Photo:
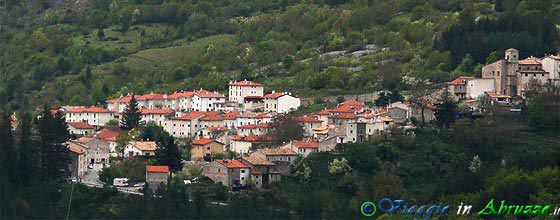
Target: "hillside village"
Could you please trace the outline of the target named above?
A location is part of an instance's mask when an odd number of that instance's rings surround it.
[[[155,94],[129,95],[106,100],[106,108],[90,106],[63,106],[50,112],[64,114],[70,134],[76,138],[67,142],[72,161],[71,165],[72,179],[81,180],[97,164],[109,164],[113,158],[154,157],[158,147],[155,141],[133,137],[124,147],[120,155],[117,149],[118,136],[122,131],[118,124],[133,99],[137,102],[141,123],[159,125],[174,138],[190,141],[190,161],[202,165],[203,175],[234,190],[244,189],[248,187],[259,188],[280,180],[282,175],[290,175],[294,164],[299,156],[305,157],[312,153],[333,151],[338,143],[364,142],[374,137],[385,137],[395,128],[404,131],[412,130],[415,126],[410,122],[414,118],[423,118],[428,122],[435,119],[437,99],[432,98],[423,110],[409,101],[399,101],[380,108],[372,107],[356,100],[345,100],[332,109],[326,109],[310,114],[298,116],[289,113],[300,108],[300,99],[288,92],[272,92],[265,94],[263,84],[245,80],[230,82],[227,96],[216,92],[202,89],[191,91],[180,91],[170,94]],[[482,70],[482,78],[470,77],[457,77],[435,93],[448,92],[454,99],[463,103],[473,111],[480,111],[482,105],[511,105],[522,102],[531,83],[558,85],[559,81],[560,57],[554,55],[541,58],[530,57],[518,61],[518,51],[512,48],[507,50],[503,59],[485,66]],[[303,139],[277,143],[271,133],[276,125],[274,120],[283,115],[293,120],[303,129]],[[215,158],[215,155],[232,152],[235,158]]]

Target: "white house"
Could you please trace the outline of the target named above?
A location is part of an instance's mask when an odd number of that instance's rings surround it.
[[[542,68],[545,71],[549,73],[548,83],[549,82],[559,86],[560,83],[560,56],[558,55],[552,55],[546,57],[541,60]]]
[[[110,111],[117,112],[123,112],[126,108],[129,102],[130,102],[131,96],[129,95],[127,96],[121,96],[117,98],[106,100],[107,105],[107,109]]]
[[[166,105],[168,109],[171,109],[175,111],[186,111],[190,109],[191,109],[192,99],[195,93],[195,91],[190,91],[186,92],[180,91],[182,92],[176,92],[167,96],[167,98],[165,102],[165,107]]]
[[[272,126],[272,124],[270,123],[261,123],[259,124],[251,124],[239,126],[237,127],[238,135],[243,135],[247,136],[252,135],[264,135],[268,134]]]
[[[300,99],[290,95],[291,94],[285,93],[277,93],[273,92],[273,93],[265,95],[264,98],[265,108],[263,109],[267,112],[287,113],[289,112],[297,109],[300,105]]]
[[[155,93],[152,93],[148,94],[136,96],[134,97],[137,99],[139,107],[150,109],[161,108],[165,107],[164,106],[164,100],[166,99],[167,95],[159,94]]]
[[[171,134],[171,135],[175,137],[184,138],[193,136],[196,131],[198,130],[199,126],[199,119],[205,116],[203,112],[190,112],[176,117],[172,117],[165,121],[163,123],[164,130]]]
[[[156,142],[154,141],[130,141],[126,146],[124,150],[124,157],[143,156],[155,156],[155,152],[157,148]]]
[[[71,133],[69,134],[82,135],[90,135],[94,133],[95,131],[95,126],[93,126],[83,122],[67,122],[69,132]]]
[[[195,111],[215,111],[224,110],[226,106],[225,96],[216,92],[213,92],[201,89],[201,90],[196,91],[196,92],[192,98],[191,110]]]
[[[263,96],[264,92],[263,91],[263,85],[261,84],[245,80],[243,81],[237,81],[231,82],[230,80],[229,87],[229,101],[231,102],[235,102],[241,104],[243,104],[244,100],[245,97],[250,96]]]
[[[253,143],[245,139],[245,137],[236,135],[230,137],[230,141],[229,150],[230,150],[239,154],[248,154],[250,151]]]
[[[308,140],[304,141],[293,141],[283,148],[288,148],[306,157],[311,153],[318,152],[319,150],[319,144],[317,141],[311,140]]]
[[[109,110],[99,107],[70,106],[61,107],[65,115],[66,122],[82,122],[86,123],[90,125],[98,126],[102,126],[111,120],[118,118],[115,113]]]
[[[302,116],[295,119],[303,126],[305,132],[305,136],[312,137],[316,136],[315,135],[315,131],[313,130],[320,127],[323,125],[323,121],[318,119],[314,117],[308,116]]]
[[[163,126],[164,122],[168,119],[166,118],[174,116],[174,111],[169,109],[148,109],[142,108],[144,109],[140,109],[141,119],[141,121],[146,123],[151,122],[153,122],[160,126]]]

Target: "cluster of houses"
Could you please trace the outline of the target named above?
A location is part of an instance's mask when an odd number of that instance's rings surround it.
[[[481,101],[493,104],[509,104],[524,99],[527,91],[529,91],[532,83],[560,85],[560,56],[556,55],[551,55],[540,58],[531,56],[519,61],[519,51],[513,48],[511,48],[505,51],[504,58],[483,67],[481,78],[469,77],[459,77],[448,83],[448,90],[456,99],[463,100],[467,103],[471,103]]]
[[[348,100],[338,104],[335,108],[322,110],[311,114],[291,117],[301,125],[304,131],[304,139],[279,145],[274,143],[271,133],[275,117],[297,109],[300,105],[300,99],[288,93],[272,92],[266,95],[262,84],[245,80],[230,82],[228,97],[218,93],[201,89],[187,92],[178,92],[171,94],[156,94],[134,95],[140,108],[141,122],[158,124],[175,138],[191,138],[191,160],[209,162],[203,169],[205,175],[216,181],[233,188],[246,187],[249,183],[260,188],[280,179],[280,175],[289,173],[290,165],[298,155],[306,156],[313,152],[330,151],[339,143],[362,142],[387,131],[390,127],[398,125],[406,126],[412,116],[420,117],[408,102],[395,102],[385,108],[377,109],[355,100]],[[111,157],[118,156],[116,151],[117,139],[121,129],[117,126],[106,126],[109,122],[118,120],[127,107],[132,95],[106,100],[107,107],[64,106],[52,112],[61,111],[65,116],[69,130],[77,139],[68,141],[70,151],[77,160],[74,175],[79,178],[86,172],[88,164],[107,163]],[[131,140],[124,149],[124,157],[147,156],[154,156],[157,148],[156,142],[150,141],[139,141]],[[213,160],[214,155],[231,151],[242,157],[232,160]],[[428,109],[424,113],[430,121],[433,117],[433,113]]]

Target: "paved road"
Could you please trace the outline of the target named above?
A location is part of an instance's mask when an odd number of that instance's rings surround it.
[[[93,169],[88,169],[87,173],[82,177],[81,182],[85,184],[86,185],[90,185],[101,186],[101,187],[105,184],[99,180],[99,172],[100,172],[102,168],[102,164],[94,164],[94,165]]]

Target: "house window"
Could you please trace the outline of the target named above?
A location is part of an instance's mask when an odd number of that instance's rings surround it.
[[[241,170],[241,173],[245,173],[245,170]]]
[[[207,150],[210,150],[210,147],[207,147]]]
[[[218,169],[218,172],[221,172],[221,169]]]
[[[244,180],[244,177],[241,177],[241,180]]]

